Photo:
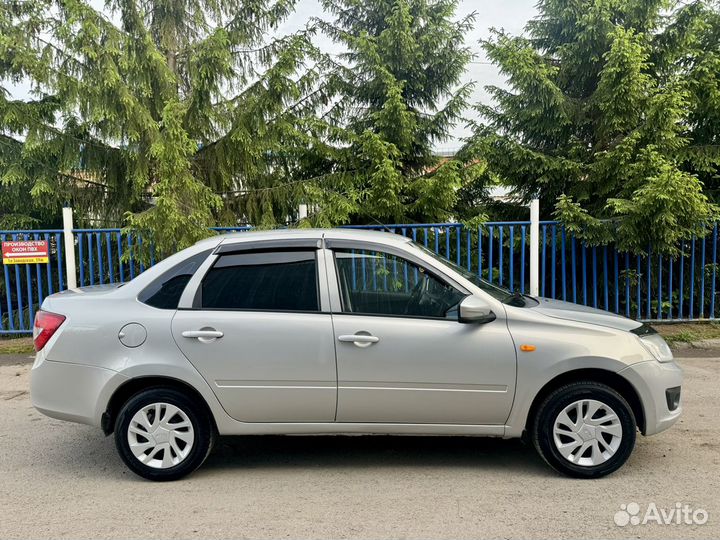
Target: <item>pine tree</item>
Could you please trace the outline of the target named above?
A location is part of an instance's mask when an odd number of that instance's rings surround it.
[[[470,156],[480,155],[487,161],[488,169],[527,198],[539,193],[544,208],[550,209],[577,234],[591,242],[605,242],[614,237],[620,248],[642,253],[650,244],[657,252],[676,253],[679,239],[705,234],[706,224],[718,215],[717,208],[708,200],[697,173],[717,174],[718,154],[707,147],[700,158],[699,145],[717,143],[716,125],[703,132],[704,107],[708,105],[704,74],[717,82],[717,70],[710,75],[692,66],[690,44],[695,43],[695,53],[702,53],[700,41],[711,11],[707,2],[697,2],[690,12],[661,0],[541,0],[538,17],[527,25],[527,37],[515,37],[498,30],[483,45],[489,57],[507,78],[510,89],[489,87],[495,104],[478,106],[485,121],[477,126],[474,137],[466,150]],[[684,16],[683,31],[676,25]],[[695,82],[686,75],[694,70]]]
[[[323,98],[316,67],[304,65],[316,53],[307,31],[287,36],[276,36],[280,23],[290,14],[296,0],[108,0],[104,11],[97,11],[88,0],[9,0],[0,6],[0,82],[31,81],[34,98],[13,101],[6,87],[0,93],[0,185],[6,190],[29,189],[34,199],[52,206],[67,201],[85,209],[84,213],[118,221],[125,215],[127,225],[153,238],[160,253],[175,250],[209,234],[207,228],[219,222],[232,225],[239,219],[270,222],[264,186],[278,182],[284,154],[292,154],[294,145],[309,146],[305,118]],[[276,215],[284,211],[272,206],[269,213]]]
[[[448,138],[449,130],[461,118],[472,85],[459,83],[472,56],[463,39],[473,22],[473,15],[456,21],[457,0],[323,0],[324,8],[335,16],[333,23],[319,22],[320,27],[334,39],[342,52],[331,58],[332,69],[328,77],[328,85],[335,93],[335,100],[324,116],[333,127],[328,138],[335,146],[334,151],[315,162],[316,169],[332,176],[339,189],[333,208],[344,210],[344,217],[335,210],[334,217],[358,222],[377,221],[436,220],[445,219],[450,215],[463,179],[463,170],[457,161],[440,159],[433,155],[433,146]],[[325,224],[323,214],[331,205],[319,203],[316,221]]]
[[[683,149],[686,169],[700,178],[704,185],[705,191],[713,201],[720,201],[720,175],[717,170],[720,159],[720,1],[697,1],[682,5],[673,17],[671,23],[656,41],[656,51],[652,60],[664,71],[679,71],[686,84],[689,98],[687,125],[688,146]]]

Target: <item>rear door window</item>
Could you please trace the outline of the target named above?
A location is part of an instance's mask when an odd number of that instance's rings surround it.
[[[222,255],[204,277],[201,287],[200,307],[203,309],[319,312],[317,265],[315,251],[297,251],[250,252]]]

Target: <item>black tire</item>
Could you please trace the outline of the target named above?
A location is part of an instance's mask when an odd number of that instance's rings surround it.
[[[614,472],[627,461],[635,445],[637,425],[632,409],[624,398],[609,386],[594,381],[582,381],[565,385],[555,390],[546,397],[538,408],[531,429],[531,439],[540,456],[554,469],[568,476],[579,478],[599,478]],[[619,445],[612,456],[604,462],[597,465],[580,465],[563,456],[555,444],[553,431],[556,419],[565,408],[578,401],[585,399],[596,400],[608,406],[616,413],[622,430]],[[608,450],[607,442],[601,441],[600,448]],[[582,455],[587,455],[592,449],[588,449]],[[582,456],[572,456],[576,459]]]
[[[202,465],[212,449],[216,438],[216,430],[205,406],[189,396],[173,388],[157,387],[144,390],[132,396],[122,407],[117,417],[114,431],[117,450],[125,464],[135,473],[144,478],[156,481],[170,481],[179,479],[189,474]],[[128,429],[135,414],[143,408],[156,403],[169,404],[179,408],[189,420],[192,426],[192,445],[187,455],[178,464],[165,468],[154,468],[142,462],[134,454],[130,447]],[[167,448],[171,456],[176,457],[174,452]]]

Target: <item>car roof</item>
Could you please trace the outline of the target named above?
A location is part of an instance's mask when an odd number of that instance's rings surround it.
[[[339,228],[294,228],[292,229],[252,230],[241,232],[236,232],[219,235],[221,244],[236,243],[270,240],[295,239],[318,239],[322,238],[333,239],[353,240],[380,243],[388,245],[400,245],[408,243],[410,239],[398,234],[367,229]],[[208,242],[217,243],[218,235],[198,242],[198,244]]]

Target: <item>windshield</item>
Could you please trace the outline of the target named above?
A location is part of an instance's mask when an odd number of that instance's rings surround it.
[[[470,281],[478,287],[498,300],[504,303],[515,303],[518,299],[522,299],[522,295],[511,292],[507,289],[494,285],[481,278],[475,273],[468,270],[458,265],[429,249],[423,245],[415,242],[411,242],[419,249],[452,269]]]

